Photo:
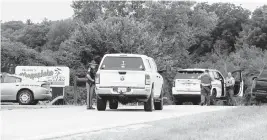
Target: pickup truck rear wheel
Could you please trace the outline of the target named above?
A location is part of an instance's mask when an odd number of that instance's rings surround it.
[[[162,110],[163,108],[163,98],[161,98],[158,102],[154,102],[154,106],[155,110]]]
[[[114,100],[110,100],[109,103],[109,108],[112,109],[117,109],[118,107],[118,101]]]
[[[163,108],[163,91],[161,91],[161,95],[159,100],[156,102],[154,102],[154,106],[155,110],[162,110]]]
[[[107,101],[106,100],[102,98],[101,100],[101,98],[97,98],[97,110],[100,111],[105,111],[106,109],[106,105]]]
[[[148,101],[144,103],[144,110],[148,112],[152,112],[153,108],[153,106],[154,100],[153,102],[154,98],[153,89],[151,90],[151,94],[148,100],[146,100]]]

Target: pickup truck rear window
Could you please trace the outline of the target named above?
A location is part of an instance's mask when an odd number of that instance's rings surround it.
[[[100,69],[105,70],[127,70],[144,71],[145,69],[145,67],[143,61],[141,57],[121,57],[107,56],[103,61],[102,65],[101,65]]]
[[[197,79],[198,77],[199,76],[203,73],[205,72],[201,71],[178,71],[177,75],[176,73],[175,79]]]

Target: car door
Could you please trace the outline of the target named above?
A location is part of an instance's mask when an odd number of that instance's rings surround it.
[[[221,91],[222,89],[220,97],[226,96],[225,95],[226,87],[225,80],[223,76],[220,72],[216,71],[218,72],[216,72],[219,77],[219,81],[221,82]]]
[[[21,79],[17,77],[13,76],[12,76],[6,75],[8,76],[5,76],[1,82],[1,101],[12,101],[16,100],[16,96],[18,91],[20,87],[20,85]]]
[[[216,71],[213,71],[214,77],[214,87],[215,87],[217,92],[216,97],[220,97],[222,94],[222,83],[218,74]]]
[[[234,77],[235,81],[234,90],[234,96],[238,97],[237,96],[243,97],[241,96],[243,96],[244,88],[244,83],[242,75],[242,71],[240,70],[235,71],[231,72],[233,77]]]

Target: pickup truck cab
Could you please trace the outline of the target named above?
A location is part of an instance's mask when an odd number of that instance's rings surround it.
[[[135,102],[144,102],[144,111],[152,111],[153,107],[157,110],[163,110],[163,77],[159,73],[164,71],[158,71],[156,64],[153,58],[144,55],[134,54],[106,54],[102,59],[99,66],[96,76],[95,81],[96,85],[97,105],[97,110],[102,111],[106,109],[107,100],[109,103],[109,109],[118,109],[118,103],[125,104]]]

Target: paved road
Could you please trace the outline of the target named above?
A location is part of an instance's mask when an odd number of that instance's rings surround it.
[[[152,127],[144,123],[166,119],[177,118],[184,116],[190,116],[201,113],[206,112],[212,112],[227,109],[231,110],[235,107],[215,106],[164,106],[164,111],[144,112],[142,106],[136,107],[124,106],[117,110],[108,110],[104,112],[100,112],[96,110],[86,110],[84,105],[79,107],[50,108],[36,109],[26,109],[4,110],[1,111],[2,123],[1,122],[2,132],[2,140],[29,139],[40,139],[60,137],[64,136],[90,132],[102,130],[115,127],[132,126],[133,129],[142,127]]]

